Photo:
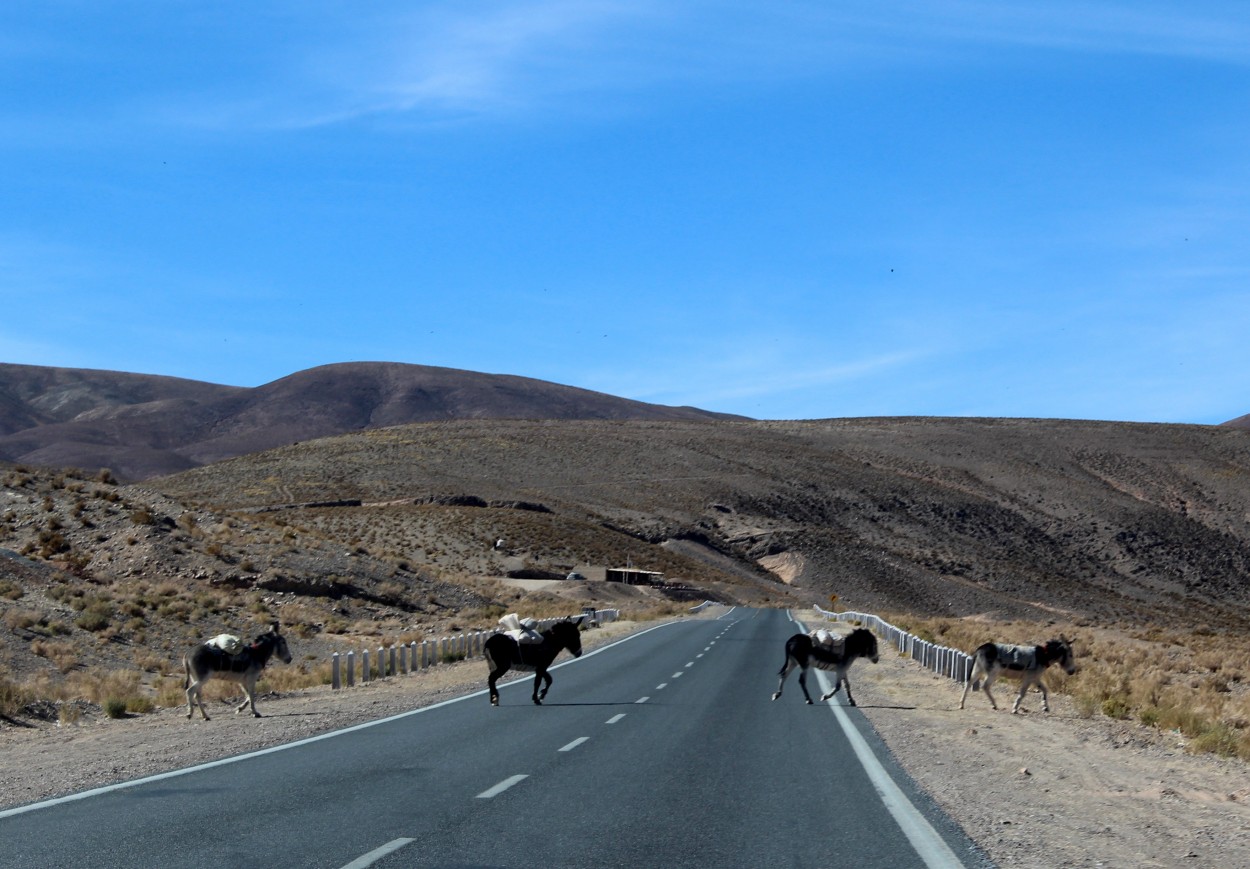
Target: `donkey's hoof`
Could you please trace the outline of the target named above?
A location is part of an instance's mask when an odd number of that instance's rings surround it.
[[[780,691],[776,693],[775,693],[771,696],[772,701],[776,701],[781,695]]]
[[[499,706],[499,697],[495,697],[490,699],[490,703],[494,708]]]
[[[813,701],[810,699],[806,699],[805,701],[806,705],[813,705]]]

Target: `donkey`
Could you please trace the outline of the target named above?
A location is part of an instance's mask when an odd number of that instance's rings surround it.
[[[857,628],[839,642],[829,647],[816,643],[809,634],[796,634],[786,641],[785,648],[786,659],[780,672],[779,688],[771,697],[774,701],[781,697],[784,683],[790,671],[796,666],[800,667],[799,684],[802,689],[808,705],[814,703],[806,687],[807,672],[810,666],[836,673],[834,689],[820,698],[822,702],[832,698],[844,684],[849,705],[856,705],[851,693],[847,672],[853,662],[861,657],[871,660],[874,664],[878,662],[878,652],[877,639],[871,631],[864,628]]]
[[[975,651],[972,673],[963,693],[959,708],[964,709],[966,699],[970,690],[983,690],[994,709],[998,708],[990,688],[995,679],[1004,672],[1020,676],[1021,686],[1012,708],[1013,714],[1018,713],[1020,705],[1029,687],[1036,684],[1042,693],[1044,711],[1049,712],[1047,689],[1043,680],[1044,673],[1051,664],[1058,663],[1068,675],[1075,673],[1076,669],[1070,642],[1062,636],[1037,646],[1003,644],[990,642],[984,644]]]
[[[551,628],[541,632],[542,639],[541,643],[520,643],[505,633],[496,633],[487,639],[484,645],[484,654],[490,669],[488,679],[490,702],[492,706],[499,706],[499,693],[496,686],[497,681],[511,669],[534,671],[535,675],[532,700],[534,704],[541,705],[553,681],[548,669],[561,650],[566,649],[575,657],[581,657],[580,619],[556,622]]]
[[[293,660],[286,641],[279,631],[279,623],[274,621],[268,631],[258,636],[253,642],[236,653],[232,653],[211,642],[202,643],[184,656],[183,660],[186,677],[184,683],[188,706],[187,719],[192,718],[197,703],[204,720],[210,720],[202,698],[202,687],[211,677],[241,684],[246,699],[236,708],[236,715],[250,705],[254,717],[261,717],[255,706],[254,697],[257,678],[274,653],[286,664]]]

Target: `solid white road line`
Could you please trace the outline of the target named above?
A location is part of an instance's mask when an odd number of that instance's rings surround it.
[[[564,752],[570,751],[588,741],[589,737],[580,737],[562,747],[557,751]]]
[[[384,857],[398,850],[416,840],[412,838],[398,838],[360,857],[345,865],[342,869],[364,869]]]
[[[938,833],[906,796],[883,767],[862,735],[839,703],[829,702],[829,706],[833,711],[853,750],[869,777],[882,801],[928,869],[963,869],[964,865]],[[823,670],[814,670],[823,693],[828,693],[832,688]]]
[[[529,776],[523,774],[519,774],[510,777],[497,784],[491,788],[477,795],[478,799],[490,799],[507,790]]]

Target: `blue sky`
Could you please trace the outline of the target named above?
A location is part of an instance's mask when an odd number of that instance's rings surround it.
[[[1250,18],[1243,4],[981,0],[764,2],[517,0],[510,2],[75,2],[8,0],[0,9],[0,362],[144,372],[252,387],[319,364],[373,359],[522,375],[643,400],[775,419],[897,415],[1010,416],[1218,423],[1250,412]]]

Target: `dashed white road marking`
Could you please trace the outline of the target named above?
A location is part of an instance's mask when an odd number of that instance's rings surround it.
[[[694,662],[693,661],[685,664],[685,668],[689,668],[693,666]]]
[[[648,702],[650,698],[649,696],[644,696],[635,701],[635,704],[640,704]]]
[[[676,672],[669,678],[675,679],[680,678],[683,674],[683,672]]]
[[[589,737],[579,737],[559,749],[558,752],[566,752],[574,749],[589,740]]]
[[[367,853],[345,865],[342,869],[364,869],[383,857],[397,851],[416,840],[412,838],[399,838]]]
[[[656,690],[662,690],[667,687],[668,683],[664,682],[656,686]]]
[[[510,777],[504,780],[476,796],[480,799],[490,799],[507,790],[528,777],[526,774],[519,774]]]
[[[618,722],[625,717],[625,713],[620,713],[607,720],[604,724],[614,724]]]

